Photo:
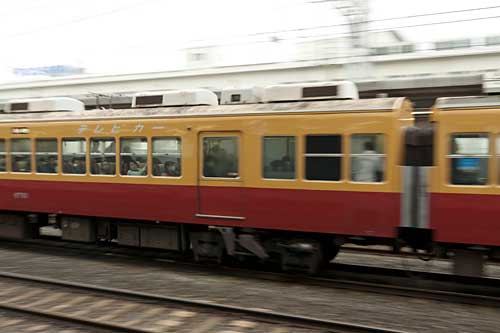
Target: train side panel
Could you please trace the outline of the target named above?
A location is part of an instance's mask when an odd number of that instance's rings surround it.
[[[190,118],[86,121],[74,122],[52,122],[4,124],[0,125],[0,137],[8,139],[21,137],[11,132],[12,126],[30,128],[29,138],[57,138],[60,147],[62,138],[83,138],[87,140],[97,137],[110,137],[115,139],[119,153],[121,137],[147,137],[150,143],[152,137],[179,137],[182,141],[182,176],[177,178],[120,176],[117,162],[117,176],[73,175],[46,175],[31,173],[0,173],[0,209],[29,212],[38,212],[198,224],[255,228],[380,237],[394,237],[395,227],[399,224],[400,180],[398,163],[401,153],[401,127],[410,120],[409,105],[405,103],[400,110],[393,111],[280,115]],[[199,134],[206,132],[232,132],[241,132],[240,173],[237,186],[220,186],[220,181],[204,182],[203,186],[215,204],[230,210],[235,207],[235,197],[242,203],[241,220],[223,219],[200,213],[199,203],[201,171]],[[306,135],[342,135],[341,181],[305,181],[305,139]],[[351,181],[350,139],[352,134],[379,134],[384,136],[384,181],[379,183],[359,183]],[[265,180],[262,175],[262,136],[295,136],[297,141],[296,178],[289,180]],[[151,155],[148,161],[148,171],[152,168]],[[36,162],[33,155],[32,164]]]
[[[500,185],[498,158],[496,152],[500,151],[500,143],[497,138],[500,132],[500,109],[490,108],[463,108],[443,110],[436,109],[434,119],[438,127],[436,141],[435,158],[437,164],[433,171],[431,191],[431,227],[435,230],[436,242],[471,245],[500,246],[500,236],[498,232],[500,225]],[[460,179],[460,172],[465,172],[473,176],[477,167],[471,164],[480,163],[483,174],[481,180],[467,179]],[[468,147],[454,148],[453,141],[468,143],[462,139],[472,138],[471,143]],[[480,142],[482,147],[474,147]],[[479,136],[486,136],[478,141]]]

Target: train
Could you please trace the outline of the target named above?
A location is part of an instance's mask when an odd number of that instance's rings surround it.
[[[485,258],[497,255],[500,244],[499,224],[500,202],[500,97],[492,96],[439,98],[429,111],[414,111],[410,100],[402,97],[390,98],[359,99],[356,86],[347,80],[315,83],[276,85],[258,89],[226,89],[219,99],[213,92],[203,89],[138,93],[133,99],[132,109],[85,110],[83,102],[67,97],[60,97],[9,101],[0,117],[0,237],[17,239],[51,237],[67,241],[115,243],[122,246],[152,248],[192,253],[195,260],[222,260],[226,256],[241,258],[251,257],[276,262],[285,270],[304,270],[315,272],[334,258],[344,244],[389,245],[396,251],[407,245],[423,256],[438,256],[453,250],[456,274],[477,275],[482,273]]]

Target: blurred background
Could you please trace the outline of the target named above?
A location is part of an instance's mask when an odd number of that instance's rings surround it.
[[[84,0],[5,0],[0,15],[0,39],[2,46],[0,57],[0,99],[49,96],[65,94],[124,94],[129,92],[159,89],[180,89],[202,87],[214,90],[280,83],[349,79],[358,83],[362,97],[373,97],[373,90],[396,96],[395,90],[447,87],[453,82],[454,89],[441,89],[440,95],[497,93],[500,47],[500,1],[482,0],[467,2],[448,0],[435,1],[359,0],[314,0],[194,1],[126,0],[120,1]],[[66,91],[41,89],[35,94],[12,90],[12,82],[49,81],[54,79],[61,85],[80,85],[80,89],[72,88]],[[87,78],[83,87],[83,81],[63,81],[69,78]],[[97,84],[96,77],[110,84]],[[400,81],[409,79],[413,85]],[[399,84],[387,84],[399,79]]]

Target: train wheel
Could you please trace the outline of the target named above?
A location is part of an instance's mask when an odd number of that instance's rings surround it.
[[[324,242],[323,245],[323,261],[324,265],[326,265],[330,263],[338,254],[340,250],[340,246],[333,244],[333,242]]]
[[[309,274],[315,274],[320,271],[324,264],[324,259],[323,248],[320,242],[314,240],[310,241],[296,240],[283,245],[283,249],[281,259],[281,267],[283,271],[299,271],[306,272]]]
[[[207,261],[215,261],[219,263],[223,263],[222,262],[224,251],[224,243],[222,238],[219,233],[211,231],[202,231],[198,232],[191,232],[190,235],[191,242],[194,258],[196,262]]]

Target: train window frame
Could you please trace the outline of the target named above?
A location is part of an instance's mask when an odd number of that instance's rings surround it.
[[[500,188],[500,133],[495,133],[491,135],[495,136],[494,137],[494,161],[496,174],[494,178],[496,182],[495,185]]]
[[[150,172],[150,147],[150,142],[148,136],[128,136],[124,137],[120,137],[119,140],[119,155],[118,153],[119,159],[117,164],[119,168],[118,176],[122,177],[133,177],[144,178],[149,176]],[[139,156],[137,157],[145,156],[146,159],[145,164],[145,170],[144,174],[138,175],[129,175],[127,170],[127,174],[122,173],[123,169],[122,168],[122,161],[124,156]],[[124,140],[137,140],[139,139],[146,143],[146,154],[137,154],[133,152],[129,153],[124,153],[122,150],[124,146],[123,144]]]
[[[298,161],[298,137],[295,135],[287,135],[268,135],[262,136],[261,141],[261,148],[262,146],[261,155],[262,158],[261,163],[261,179],[265,180],[274,181],[295,181],[299,178],[297,177]],[[266,147],[265,143],[266,139],[278,139],[276,138],[294,139],[293,146],[293,178],[284,178],[266,177],[265,170],[266,165],[266,161],[265,157]]]
[[[34,153],[35,157],[35,166],[34,171],[36,174],[47,175],[59,175],[60,173],[60,169],[59,152],[60,148],[59,145],[59,141],[56,137],[53,137],[49,138],[36,138],[34,143],[35,147]],[[38,163],[39,165],[38,158],[40,156],[55,156],[57,162],[55,172],[39,172],[38,169]],[[39,145],[37,144],[42,141],[55,141],[56,145],[56,151],[54,152],[39,152],[38,146]]]
[[[4,138],[0,138],[0,148],[1,146],[2,141],[3,143],[3,151],[0,149],[0,159],[3,155],[4,161],[4,170],[2,171],[0,166],[0,174],[6,173],[8,172],[9,162],[7,156],[8,158],[8,153],[7,146],[8,140]]]
[[[349,138],[349,182],[359,184],[384,184],[387,180],[387,156],[386,147],[388,146],[386,142],[386,134],[378,132],[380,133],[352,133]],[[380,180],[370,181],[364,181],[354,180],[353,165],[354,165],[353,160],[357,157],[365,157],[363,156],[378,157],[382,159],[381,167],[382,165],[382,174]],[[353,153],[353,142],[355,137],[361,137],[364,136],[378,136],[382,138],[382,153],[378,153],[376,147],[374,147],[375,153],[369,153],[371,154],[363,153]]]
[[[149,153],[151,161],[151,172],[150,170],[151,177],[156,178],[179,179],[183,178],[183,141],[182,137],[178,136],[153,136],[150,140],[150,145]],[[160,170],[160,175],[156,175],[155,172],[156,168],[155,163],[155,157],[164,156],[168,156],[168,152],[166,155],[162,152],[155,152],[155,142],[158,140],[164,140],[167,139],[173,139],[178,142],[179,152],[175,152],[174,154],[179,154],[178,160],[179,164],[179,169],[178,167],[179,176],[161,175],[162,172]],[[167,162],[162,162],[161,164],[165,164]]]
[[[106,177],[117,177],[117,147],[116,143],[117,143],[116,137],[108,136],[104,136],[102,137],[91,137],[88,143],[88,148],[89,164],[90,166],[88,172],[89,176]],[[93,156],[97,156],[97,158],[101,157],[102,158],[106,158],[110,156],[114,156],[114,168],[112,168],[113,172],[112,174],[93,173],[92,162],[93,164]],[[110,153],[102,152],[92,152],[92,143],[99,141],[112,141],[114,148],[114,152]]]
[[[61,145],[60,149],[61,169],[61,174],[64,176],[75,176],[79,177],[83,176],[87,176],[89,172],[88,164],[89,160],[88,153],[89,149],[88,148],[88,140],[83,137],[63,137],[60,141],[60,145]],[[84,173],[69,173],[64,171],[65,155],[73,156],[72,158],[76,158],[74,156],[84,156],[84,164],[83,162],[84,169]],[[83,154],[82,153],[74,154],[76,153],[68,154],[64,154],[64,145],[65,141],[79,141],[84,143],[85,150]]]
[[[32,174],[33,172],[33,140],[30,138],[12,138],[9,142],[9,153],[8,153],[10,157],[10,167],[11,173],[20,174]],[[13,165],[15,161],[14,156],[29,156],[29,171],[14,171],[14,165]],[[26,141],[26,139],[29,143],[30,151],[28,152],[21,152],[13,151],[12,147],[14,142],[18,142],[23,140]]]
[[[303,146],[304,144],[303,163],[303,181],[314,182],[341,183],[345,181],[344,172],[344,156],[347,155],[343,152],[344,146],[343,148],[345,137],[344,139],[344,134],[336,133],[321,133],[317,134],[308,134],[304,135]],[[308,158],[339,158],[338,167],[339,165],[338,175],[339,175],[338,179],[309,179],[307,171],[308,165]],[[308,137],[337,137],[340,139],[339,144],[339,153],[308,153]]]
[[[446,155],[447,163],[447,181],[450,186],[467,187],[486,187],[492,184],[492,180],[490,174],[491,170],[490,165],[492,155],[491,148],[492,143],[491,138],[491,134],[488,132],[453,132],[449,134],[448,148],[447,150],[448,154]],[[453,160],[458,158],[479,159],[486,159],[486,181],[482,184],[462,184],[453,182]],[[471,153],[473,154],[459,154],[453,153],[454,137],[456,136],[470,136],[471,138],[478,137],[483,137],[487,139],[487,154]]]
[[[232,133],[227,135],[223,134],[211,134],[201,137],[201,144],[202,147],[201,152],[201,167],[200,174],[203,180],[210,180],[233,181],[241,181],[241,153],[241,136]],[[231,172],[235,177],[229,176],[208,176],[205,174],[206,170],[205,168],[206,164],[206,158],[209,156],[205,150],[205,139],[233,139],[236,143],[236,172]],[[228,173],[225,175],[229,175],[229,171]]]

